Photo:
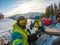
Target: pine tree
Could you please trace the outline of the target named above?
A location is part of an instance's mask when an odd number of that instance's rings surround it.
[[[58,8],[56,3],[54,3],[54,15],[58,14],[57,13],[57,10]]]
[[[50,14],[50,7],[49,5],[46,9],[46,18],[49,18]]]
[[[50,9],[51,7],[50,12],[51,14],[49,15],[54,15],[53,8],[53,4],[51,4]]]
[[[59,3],[59,12],[60,10],[60,1]]]

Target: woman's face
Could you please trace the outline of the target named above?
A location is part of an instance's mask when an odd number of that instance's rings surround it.
[[[57,22],[60,23],[60,14],[57,18]]]

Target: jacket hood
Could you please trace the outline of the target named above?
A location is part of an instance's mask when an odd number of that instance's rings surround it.
[[[16,23],[15,23],[13,26],[13,31],[20,28],[19,27]]]

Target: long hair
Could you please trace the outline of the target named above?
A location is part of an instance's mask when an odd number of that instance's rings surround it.
[[[56,19],[60,16],[60,12],[56,15]]]

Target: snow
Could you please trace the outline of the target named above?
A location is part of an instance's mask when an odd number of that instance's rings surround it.
[[[15,22],[16,24],[16,21],[9,18],[3,18],[5,19],[0,19],[0,37],[5,39],[7,43],[8,41],[9,39],[10,41],[11,35],[12,27]]]
[[[13,24],[17,21],[14,21],[14,20],[7,18],[3,18],[5,19],[0,19],[0,33],[4,31],[6,31],[12,29]]]

